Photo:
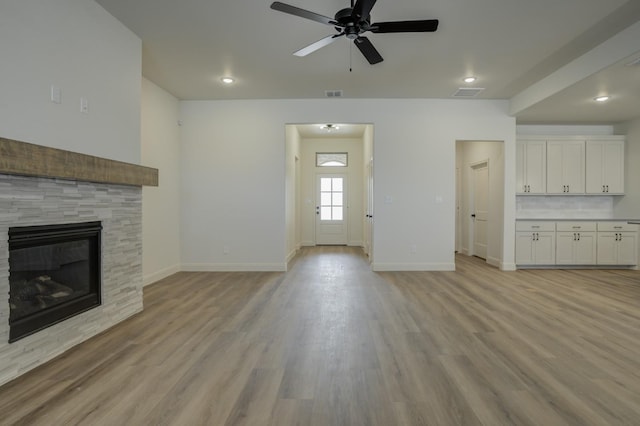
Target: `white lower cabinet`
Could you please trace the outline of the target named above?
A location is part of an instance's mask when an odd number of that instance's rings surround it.
[[[604,222],[574,221],[516,221],[516,265],[522,266],[535,265],[561,265],[566,266],[577,265],[616,265],[633,266],[638,263],[638,240],[637,225],[630,225],[625,222],[608,221]]]
[[[597,236],[597,265],[637,265],[637,234],[635,225],[629,225],[623,222],[599,222]]]
[[[596,263],[596,222],[556,222],[556,264],[561,265],[587,265]]]
[[[546,265],[555,263],[555,222],[518,222],[516,226],[516,265]]]

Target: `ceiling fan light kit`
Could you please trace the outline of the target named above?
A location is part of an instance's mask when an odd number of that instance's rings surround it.
[[[332,18],[277,1],[271,4],[271,9],[318,22],[335,28],[337,34],[330,35],[295,52],[294,55],[302,57],[330,44],[343,36],[352,41],[370,64],[377,64],[384,60],[367,37],[361,35],[366,32],[380,33],[433,32],[437,30],[439,23],[438,19],[383,22],[371,23],[370,13],[377,0],[351,0],[351,7],[339,10]]]

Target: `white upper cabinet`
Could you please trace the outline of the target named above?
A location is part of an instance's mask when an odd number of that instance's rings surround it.
[[[547,140],[547,193],[552,194],[585,194],[585,141],[559,140]]]
[[[586,192],[590,194],[624,194],[624,141],[620,140],[608,141],[593,140],[586,142]]]
[[[516,146],[516,181],[517,187],[516,192],[519,194],[544,194],[546,191],[546,141],[536,141],[518,140]]]
[[[516,144],[516,195],[538,194],[569,195],[624,195],[625,136],[544,136],[530,135],[517,139]]]

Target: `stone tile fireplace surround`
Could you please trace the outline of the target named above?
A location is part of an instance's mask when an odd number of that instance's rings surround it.
[[[0,386],[142,310],[142,185],[157,186],[158,170],[0,138]],[[86,222],[100,221],[102,225],[102,305],[54,325],[9,345],[9,262],[8,231],[9,227]]]

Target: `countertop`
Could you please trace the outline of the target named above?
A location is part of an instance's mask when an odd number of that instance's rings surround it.
[[[622,218],[516,218],[516,221],[579,221],[602,222],[614,221],[621,222],[629,222],[635,224],[640,224],[640,219]]]

